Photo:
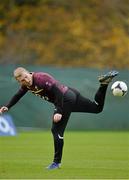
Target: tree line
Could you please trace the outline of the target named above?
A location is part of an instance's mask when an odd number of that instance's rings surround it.
[[[113,68],[129,68],[129,0],[120,1],[122,0],[48,0],[5,0],[0,2],[0,63],[17,63],[39,65],[73,66],[102,68],[106,67]]]

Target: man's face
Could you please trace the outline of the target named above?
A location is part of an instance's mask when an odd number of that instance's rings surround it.
[[[22,72],[22,74],[20,74],[20,75],[15,77],[16,79],[21,85],[26,86],[31,86],[32,84],[32,74],[31,74],[27,72]]]

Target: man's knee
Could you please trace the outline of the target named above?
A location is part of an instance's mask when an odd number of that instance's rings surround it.
[[[51,129],[52,135],[53,133],[54,140],[58,141],[61,140],[62,141],[64,139],[63,134],[64,134],[63,131],[59,131],[61,132],[57,131],[53,126]]]
[[[95,106],[94,110],[95,108],[95,113],[97,114],[102,112],[103,110],[104,105],[102,104],[100,104],[95,101],[94,102]]]
[[[102,112],[103,111],[103,107],[99,106],[98,106],[95,113],[98,114]]]

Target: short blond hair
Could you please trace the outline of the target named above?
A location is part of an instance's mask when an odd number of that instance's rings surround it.
[[[22,75],[24,72],[29,73],[29,71],[22,67],[19,67],[15,69],[13,73],[13,74],[15,78],[21,76],[22,76]]]

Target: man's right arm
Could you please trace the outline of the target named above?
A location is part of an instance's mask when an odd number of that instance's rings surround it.
[[[18,102],[21,98],[22,97],[25,95],[28,90],[29,89],[25,88],[21,87],[18,91],[11,99],[7,105],[1,107],[0,110],[1,115],[2,113],[7,111]]]

